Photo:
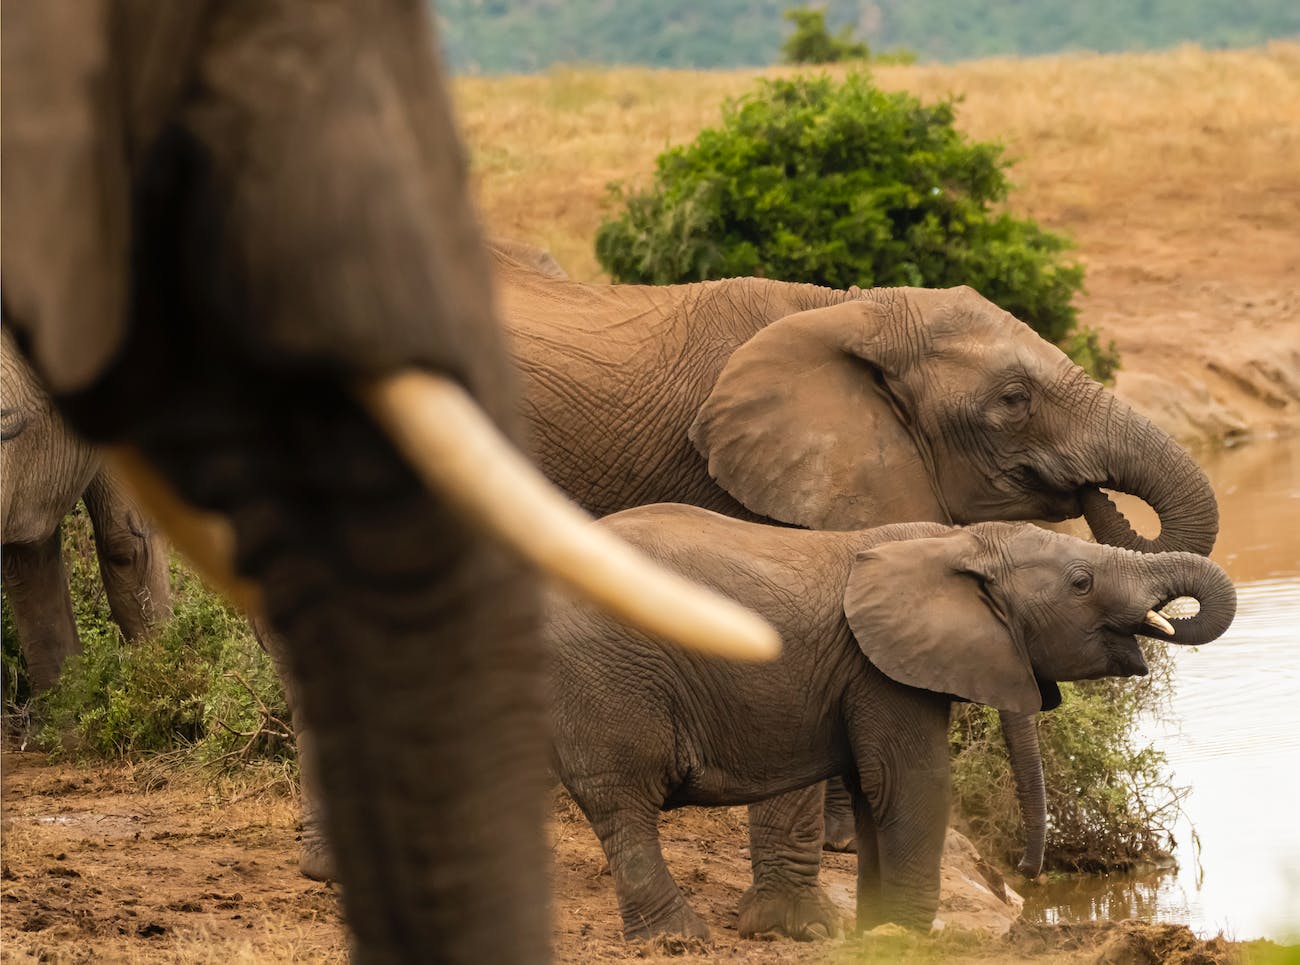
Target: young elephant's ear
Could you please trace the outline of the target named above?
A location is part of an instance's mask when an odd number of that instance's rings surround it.
[[[1044,704],[1027,654],[984,585],[993,578],[981,561],[983,551],[975,535],[959,530],[945,536],[889,543],[859,554],[852,567],[844,598],[845,615],[862,651],[879,670],[900,683],[932,691],[951,694],[1008,711],[1023,713],[1038,712]]]
[[[897,487],[888,481],[905,472],[910,478],[933,477],[917,445],[911,411],[915,405],[898,375],[907,346],[890,322],[899,300],[881,299],[852,301],[787,316],[766,327],[733,353],[690,427],[689,438],[707,462],[709,475],[727,492],[752,511],[777,520],[814,529],[851,529],[871,525],[878,519],[937,519],[946,518],[930,486]]]

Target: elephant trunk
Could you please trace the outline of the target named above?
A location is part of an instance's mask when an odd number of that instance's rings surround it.
[[[1150,585],[1162,604],[1181,596],[1196,599],[1200,608],[1195,615],[1184,617],[1174,616],[1170,619],[1175,631],[1172,636],[1156,630],[1150,636],[1180,645],[1198,645],[1207,643],[1221,636],[1231,624],[1236,612],[1236,591],[1229,577],[1218,565],[1203,557],[1190,553],[1176,553],[1142,559],[1141,564],[1147,567],[1151,581]]]
[[[1105,447],[1102,458],[1106,480],[1100,485],[1144,499],[1159,516],[1161,531],[1153,540],[1136,533],[1125,516],[1096,484],[1082,487],[1081,500],[1084,517],[1098,542],[1146,553],[1180,551],[1208,555],[1214,544],[1219,524],[1217,503],[1209,481],[1188,452],[1152,422],[1125,405],[1114,405],[1104,429]],[[1124,440],[1120,445],[1108,440]]]
[[[1019,872],[1029,878],[1035,878],[1041,873],[1044,859],[1047,816],[1046,791],[1035,715],[999,711],[1002,732],[1011,764],[1026,838],[1025,851],[1018,865]]]

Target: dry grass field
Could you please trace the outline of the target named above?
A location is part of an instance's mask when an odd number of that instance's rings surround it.
[[[1192,46],[1154,54],[1062,57],[878,68],[874,76],[882,87],[909,91],[927,100],[959,95],[958,126],[974,139],[1000,141],[1014,160],[1012,208],[1074,238],[1088,273],[1081,320],[1115,339],[1124,355],[1119,389],[1189,443],[1272,431],[1300,424],[1300,43],[1275,43],[1258,50],[1208,52]],[[648,183],[657,153],[720,121],[720,103],[751,90],[759,77],[792,75],[794,68],[718,72],[564,69],[537,76],[460,79],[456,84],[462,126],[470,147],[479,203],[490,232],[542,244],[577,280],[604,280],[591,248],[595,231],[607,211],[607,183]]]
[[[1089,273],[1082,320],[1117,341],[1124,356],[1118,389],[1189,441],[1259,434],[1300,425],[1300,43],[1212,54],[1191,48],[1156,54],[880,68],[878,83],[930,99],[960,93],[959,126],[976,139],[999,139],[1015,159],[1013,208],[1073,237]],[[298,877],[293,807],[285,799],[180,786],[147,791],[126,767],[83,769],[48,763],[41,755],[9,753],[4,768],[0,933],[6,961],[338,961],[345,951],[334,890]],[[575,278],[601,280],[590,242],[603,214],[607,182],[648,179],[656,154],[718,120],[721,101],[749,90],[757,77],[791,73],[785,69],[709,73],[561,69],[541,76],[459,80],[455,85],[482,212],[491,232],[546,245]],[[1015,947],[887,949],[841,944],[831,949],[738,941],[734,929],[734,906],[749,870],[741,834],[717,813],[695,811],[671,816],[664,835],[671,860],[680,861],[695,905],[716,922],[710,960],[772,962],[928,960],[1092,962],[1107,936],[1053,945],[1030,936]],[[678,948],[627,946],[619,941],[612,886],[590,829],[558,812],[553,827],[558,954],[562,961],[665,959]],[[1106,961],[1220,961],[1216,958],[1120,951]],[[853,880],[850,859],[832,858],[827,876],[847,889]]]
[[[1295,192],[1300,184],[1300,44],[1275,44],[1263,50],[1207,52],[1193,46],[1166,53],[1119,56],[1080,56],[876,68],[873,76],[884,89],[908,91],[928,101],[954,94],[962,97],[957,124],[970,138],[1001,141],[1016,161],[1014,209],[1073,235],[1087,253],[1123,244],[1129,231],[1210,233],[1220,220],[1250,217],[1279,226],[1296,226]],[[463,131],[470,145],[480,205],[492,231],[542,243],[579,280],[603,279],[590,246],[610,181],[647,182],[657,153],[720,121],[720,103],[750,91],[759,77],[793,76],[795,68],[710,72],[557,68],[544,75],[461,79],[455,85]],[[1277,205],[1280,193],[1290,195],[1290,208]],[[847,67],[822,68],[841,77]]]

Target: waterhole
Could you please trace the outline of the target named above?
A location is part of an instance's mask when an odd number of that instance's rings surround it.
[[[1229,938],[1295,940],[1300,936],[1300,437],[1254,443],[1205,456],[1201,461],[1216,490],[1222,526],[1213,556],[1226,569],[1238,588],[1239,604],[1235,623],[1222,638],[1202,648],[1174,648],[1175,688],[1167,718],[1145,722],[1144,732],[1168,757],[1176,784],[1189,786],[1183,817],[1174,825],[1176,869],[1105,877],[1088,876],[1028,889],[1026,914],[1043,922],[1133,918],[1186,923],[1205,937],[1223,931]],[[1126,497],[1116,500],[1126,512],[1137,512]]]

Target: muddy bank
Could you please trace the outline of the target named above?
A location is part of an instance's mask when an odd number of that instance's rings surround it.
[[[4,757],[0,938],[6,961],[242,962],[343,961],[346,949],[335,887],[306,881],[297,874],[296,801],[256,790],[216,793],[190,782],[146,790],[142,771],[123,766],[84,768],[49,763],[43,754],[9,752]],[[1018,898],[1006,892],[959,838],[950,839],[941,915],[948,927],[934,940],[886,928],[870,935],[814,945],[782,941],[741,941],[735,932],[736,904],[750,877],[742,809],[690,809],[664,816],[663,846],[674,875],[715,932],[710,943],[626,943],[621,940],[612,885],[599,845],[578,811],[558,798],[551,826],[557,959],[561,962],[682,960],[683,955],[749,964],[880,961],[1225,962],[1246,946],[1196,942],[1179,926],[1008,927]],[[853,856],[832,855],[827,857],[826,884],[849,918],[854,882]],[[1208,957],[1163,958],[1175,945]],[[1153,947],[1161,958],[1140,957]]]

